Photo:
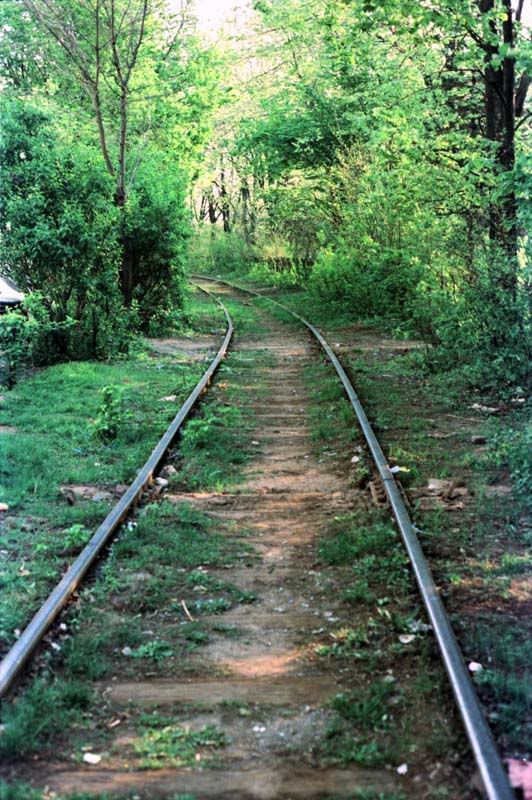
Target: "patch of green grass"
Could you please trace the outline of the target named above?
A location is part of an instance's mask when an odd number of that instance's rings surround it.
[[[474,628],[468,639],[468,654],[484,666],[483,670],[475,674],[475,680],[486,703],[494,708],[490,716],[492,724],[509,745],[521,752],[528,752],[532,747],[532,674],[531,670],[532,658],[532,642],[526,632],[518,629],[507,629],[494,622],[485,621]]]
[[[199,624],[194,622],[195,623],[186,623],[181,626],[180,635],[188,642],[195,646],[203,645],[209,642],[211,637],[207,631]]]
[[[180,455],[182,460],[179,479],[181,484],[185,484],[192,489],[213,489],[220,491],[227,486],[231,479],[236,480],[240,469],[249,459],[249,453],[246,447],[247,439],[244,422],[244,413],[241,408],[224,406],[212,400],[204,405],[197,417],[190,421],[185,429],[181,440]]]
[[[331,707],[339,714],[341,718],[348,721],[363,731],[376,731],[389,729],[390,723],[390,715],[386,709],[386,702],[394,694],[395,688],[393,684],[382,680],[373,683],[363,692],[353,692],[346,694],[338,694],[331,703]]]
[[[312,401],[312,405],[309,412],[309,418],[312,438],[316,444],[316,449],[320,452],[333,445],[344,449],[350,446],[359,435],[355,416],[351,406],[345,396],[336,374],[330,365],[322,364],[308,367],[304,371],[304,379]]]
[[[199,614],[214,615],[223,613],[232,608],[232,604],[231,600],[225,597],[216,597],[214,598],[205,598],[198,599],[193,602],[193,609],[195,613]]]
[[[47,800],[51,797],[48,791],[44,792],[40,790],[33,789],[26,784],[18,783],[7,783],[0,779],[0,796],[1,800]],[[150,797],[144,793],[140,795],[136,791],[133,793],[122,794],[118,795],[114,793],[111,795],[107,793],[94,795],[93,793],[77,792],[68,795],[68,798],[64,795],[53,794],[54,800],[138,800],[140,797],[143,800],[150,800]],[[196,797],[190,794],[179,794],[173,796],[170,800],[196,800]]]
[[[377,599],[375,593],[370,588],[368,580],[361,576],[358,580],[346,589],[342,594],[342,601],[353,606],[359,603],[364,603],[369,605],[374,603]]]
[[[342,596],[345,602],[352,603],[361,602],[369,604],[377,599],[379,589],[383,586],[393,586],[400,592],[407,592],[411,583],[408,558],[398,537],[388,520],[378,513],[352,513],[334,518],[327,532],[321,538],[318,545],[318,554],[321,560],[331,566],[349,566],[352,580]]]
[[[320,644],[315,649],[316,654],[323,657],[359,658],[363,657],[361,651],[366,650],[370,642],[370,632],[365,624],[357,628],[347,627],[336,630],[330,632],[329,636],[332,641],[330,644]]]
[[[375,522],[369,525],[363,522],[360,515],[348,515],[336,518],[332,526],[333,536],[329,536],[320,540],[318,551],[320,558],[330,565],[343,565],[353,563],[356,559],[369,555],[387,553],[397,542],[397,535],[389,523],[381,522]]]
[[[155,662],[159,662],[171,657],[174,653],[173,649],[167,642],[158,640],[154,640],[142,645],[131,651],[130,655],[134,658],[145,659],[150,659]]]
[[[209,634],[200,624],[188,622],[181,602],[184,597],[192,613],[221,613],[239,603],[253,602],[257,597],[227,582],[219,580],[198,567],[229,565],[248,551],[243,543],[217,532],[213,520],[186,504],[163,503],[145,506],[139,517],[137,526],[123,531],[111,547],[107,558],[99,571],[98,580],[82,592],[80,605],[69,623],[76,635],[65,642],[60,658],[66,674],[74,677],[98,680],[106,676],[117,659],[124,665],[122,649],[128,646],[132,658],[146,659],[157,665],[169,660],[174,661],[209,640]],[[154,611],[165,612],[172,621],[177,617],[183,620],[181,624],[164,630],[158,638],[147,641],[142,627],[150,627],[150,623],[143,622],[143,615]],[[194,588],[206,588],[210,588],[207,597],[195,598]]]
[[[92,690],[84,684],[71,681],[48,684],[38,679],[13,704],[6,704],[1,713],[1,720],[3,728],[0,738],[0,755],[7,759],[12,759],[33,753],[44,744],[48,744],[70,724],[80,719],[83,712],[89,708],[92,702]]]
[[[76,555],[116,500],[103,495],[101,500],[78,500],[71,506],[60,492],[60,486],[85,485],[112,491],[116,485],[130,482],[171,420],[179,406],[192,389],[204,368],[204,364],[183,362],[179,355],[152,355],[145,349],[127,359],[110,362],[80,362],[56,365],[38,372],[6,393],[2,409],[2,423],[16,427],[17,433],[1,434],[0,500],[10,505],[9,518],[0,535],[0,547],[8,553],[7,563],[14,566],[2,575],[1,588],[3,599],[0,623],[0,642],[7,646],[13,642],[15,629],[23,626],[64,569],[64,555]],[[109,427],[116,422],[112,437],[97,438],[94,434],[96,419],[102,428],[102,390],[111,388],[120,400],[113,406],[115,419],[108,419]],[[176,403],[160,402],[160,397],[177,394]]]
[[[139,740],[134,743],[134,752],[140,758],[139,765],[141,769],[161,769],[169,766],[180,767],[202,766],[211,758],[214,751],[224,747],[227,743],[227,739],[224,733],[211,725],[205,726],[197,731],[192,731],[176,723],[170,723],[163,726],[156,725],[144,730]]]
[[[388,702],[395,691],[394,686],[381,679],[372,683],[364,690],[347,694],[338,694],[330,704],[336,714],[327,728],[324,741],[320,744],[320,759],[326,763],[343,766],[354,763],[369,767],[382,765],[390,760],[393,756],[390,750],[388,741],[383,735],[391,728],[392,716]]]
[[[194,600],[193,604],[197,613],[219,613],[232,607],[234,603],[250,604],[257,600],[257,595],[249,591],[242,589],[235,585],[219,579],[206,572],[197,570],[192,572],[187,576],[186,583],[195,591],[214,593],[223,593],[224,597],[212,598],[199,598]]]
[[[244,635],[242,630],[236,626],[222,623],[214,623],[212,626],[212,632],[219,633],[231,639],[239,639]]]

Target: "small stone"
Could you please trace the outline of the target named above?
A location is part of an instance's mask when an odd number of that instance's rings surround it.
[[[471,443],[475,445],[483,445],[487,443],[487,439],[485,436],[477,435],[473,435],[471,438]]]
[[[360,457],[355,455],[355,456],[352,457],[351,462],[351,463],[356,464],[354,463],[358,463],[362,460],[361,459]]]
[[[84,762],[92,765],[96,765],[100,763],[102,759],[102,756],[94,753],[86,752],[83,756],[83,760]]]
[[[0,512],[7,512],[9,509],[9,505],[5,503],[0,503]]]
[[[166,396],[159,399],[159,402],[175,402],[177,398],[177,396],[175,395],[168,395],[170,396]]]
[[[415,640],[416,636],[413,634],[404,634],[399,636],[399,639],[400,643],[405,645],[409,644]]]
[[[168,487],[169,483],[167,479],[161,477],[157,477],[155,480],[155,484],[163,488]]]
[[[483,670],[483,666],[479,663],[473,661],[469,663],[468,667],[470,672],[475,673],[477,673]]]
[[[121,653],[125,656],[131,656],[132,654],[132,650],[129,646],[125,646],[127,647],[122,648]]]
[[[170,477],[176,475],[178,471],[177,470],[173,465],[166,465],[161,472],[162,477]]]
[[[396,770],[399,775],[406,775],[408,771],[408,766],[406,763],[402,763]]]

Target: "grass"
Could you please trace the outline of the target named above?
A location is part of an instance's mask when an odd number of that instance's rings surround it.
[[[224,733],[212,725],[207,725],[196,731],[184,727],[177,722],[162,718],[156,714],[149,717],[145,716],[141,718],[142,729],[140,738],[133,743],[133,748],[141,769],[162,769],[168,767],[202,767],[212,759],[214,752],[227,744],[227,739]]]
[[[231,353],[219,369],[218,390],[212,395],[206,397],[195,417],[187,423],[182,435],[178,454],[180,473],[174,484],[177,488],[185,487],[189,490],[205,490],[224,491],[236,485],[241,477],[243,468],[249,461],[254,451],[251,442],[255,425],[253,415],[239,384],[246,381],[256,381],[253,371],[257,364],[264,366],[268,361],[261,351],[247,351],[243,353]],[[241,305],[228,302],[229,309],[235,323],[243,334],[253,326],[255,317],[253,310]]]
[[[189,609],[198,614],[220,613],[240,603],[256,602],[257,596],[211,574],[210,570],[251,561],[254,556],[233,528],[212,520],[187,503],[161,501],[140,507],[132,521],[121,529],[96,572],[95,579],[82,589],[78,602],[71,608],[63,630],[54,630],[54,648],[41,655],[41,664],[50,675],[59,673],[64,687],[102,679],[118,668],[124,676],[187,673],[189,653],[211,641],[211,628],[198,621],[189,622]],[[216,459],[227,467],[233,481],[245,459],[243,452],[248,435],[244,421],[251,417],[245,408],[236,419],[227,407],[236,379],[249,373],[250,357],[228,360],[214,392],[188,425],[179,450],[174,451],[174,464],[186,457],[186,466],[173,482],[189,488],[215,484]],[[29,742],[19,753],[46,748],[56,734],[78,719],[74,712],[62,715],[61,697],[55,703],[59,685],[48,679],[33,683],[7,714],[1,740],[7,751],[15,754],[19,741]],[[177,728],[162,738],[155,729],[145,732],[143,758],[160,762],[165,746],[167,759],[188,760],[178,754],[179,748],[210,747],[205,730],[196,737],[182,736]],[[48,511],[46,535],[57,539],[57,553],[69,553],[82,546],[89,532],[85,515],[69,520],[69,528],[60,536],[48,525],[58,501],[55,495]],[[155,377],[150,397],[169,393],[169,385],[157,383],[167,366],[146,362],[150,377]],[[54,579],[54,566],[41,546],[31,568],[34,573],[43,562],[48,565],[47,580]],[[234,637],[240,634],[236,628],[212,625],[212,633]],[[128,442],[113,442],[114,459],[124,451]],[[127,364],[123,368],[135,372],[135,381],[141,378],[137,365]],[[96,719],[107,711],[90,706],[89,712]],[[252,315],[247,309],[240,317],[244,326]],[[101,436],[93,436],[94,447],[103,448]],[[30,536],[13,543],[29,547]],[[13,608],[20,604],[20,596],[12,592]],[[33,602],[39,597],[32,574]],[[232,438],[231,431],[236,424],[241,438]],[[144,429],[136,429],[135,436],[146,439]],[[49,711],[55,705],[59,708],[56,718]],[[14,562],[15,573],[21,562]],[[41,695],[45,702],[36,702]]]
[[[48,791],[44,792],[36,790],[25,784],[18,783],[9,785],[0,779],[0,796],[1,800],[47,800],[51,796]],[[138,792],[118,795],[114,793],[111,795],[107,793],[96,795],[92,793],[79,792],[69,793],[68,798],[64,795],[53,794],[54,800],[151,800],[150,796],[146,794],[139,795]],[[196,797],[190,794],[178,794],[173,796],[170,800],[196,800]]]
[[[212,520],[185,503],[177,504],[163,503],[147,505],[139,516],[136,527],[124,530],[111,547],[105,563],[101,566],[98,581],[81,592],[81,601],[71,621],[77,636],[66,642],[62,656],[67,673],[80,678],[95,680],[107,675],[118,658],[125,670],[123,648],[129,648],[127,659],[140,660],[159,670],[177,669],[189,652],[209,641],[209,631],[198,623],[192,624],[188,621],[182,603],[195,613],[221,613],[240,602],[250,602],[256,598],[235,586],[210,575],[207,569],[226,566],[247,556],[248,549],[237,539],[233,539],[216,530]],[[168,620],[163,637],[147,639],[142,618],[155,612],[161,612]],[[208,594],[197,595],[207,589]]]
[[[526,631],[509,629],[501,624],[493,626],[493,621],[486,619],[474,627],[467,639],[467,651],[470,658],[482,664],[484,669],[475,675],[475,680],[484,701],[490,710],[490,720],[496,731],[505,741],[507,746],[514,748],[517,753],[526,753],[532,750],[532,672],[532,642]]]
[[[27,691],[12,704],[3,706],[0,719],[3,729],[0,738],[0,755],[7,760],[31,754],[44,746],[50,746],[56,737],[64,731],[65,727],[82,718],[83,712],[90,707],[92,700],[92,692],[87,685],[72,681],[49,684],[37,679]]]
[[[115,486],[130,482],[175,414],[179,405],[191,391],[204,368],[203,364],[191,361],[184,355],[154,355],[145,347],[130,358],[107,363],[91,362],[61,364],[37,372],[7,393],[1,407],[3,425],[16,426],[16,433],[1,433],[0,500],[10,506],[0,534],[0,546],[6,557],[0,586],[3,598],[0,620],[0,647],[7,648],[63,570],[65,561],[78,553],[116,499],[104,494],[100,500],[77,501],[72,506],[61,496],[60,486],[85,485],[113,491]],[[120,396],[111,421],[116,428],[114,437],[97,435],[102,429],[102,393],[110,389]],[[195,309],[196,323],[207,320],[212,327],[212,308],[199,301]],[[160,397],[176,394],[176,403],[160,402]],[[218,311],[216,325],[220,328],[220,315]]]

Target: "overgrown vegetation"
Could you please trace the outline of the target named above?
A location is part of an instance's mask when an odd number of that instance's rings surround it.
[[[426,363],[434,372],[460,371],[469,385],[502,394],[518,393],[528,384],[531,349],[530,311],[531,149],[529,88],[532,52],[527,4],[496,0],[481,3],[407,0],[337,2],[268,0],[257,4],[247,54],[255,81],[245,83],[220,121],[221,135],[211,153],[211,171],[203,182],[199,216],[203,222],[192,257],[210,271],[239,273],[282,287],[302,287],[331,320],[340,308],[353,319],[377,319],[423,338],[427,344]],[[240,78],[243,42],[238,38],[234,82]]]
[[[398,475],[412,504],[412,512],[424,551],[441,586],[446,606],[451,613],[466,659],[483,667],[473,676],[488,717],[502,750],[527,758],[530,751],[530,663],[526,581],[530,571],[529,490],[527,480],[530,462],[527,445],[529,411],[525,402],[501,405],[500,410],[470,403],[459,387],[446,385],[438,375],[419,381],[418,349],[406,348],[369,328],[359,328],[355,337],[349,327],[349,347],[341,355],[391,463],[402,468]],[[396,595],[406,593],[411,582],[410,570],[403,547],[386,519],[335,517],[317,552],[323,561],[345,570],[346,583],[341,600],[356,609],[357,625],[336,631],[317,647],[320,657],[351,660],[377,668],[390,625],[424,650],[425,670],[414,683],[414,695],[442,689],[434,670],[422,617],[409,617],[393,608]],[[359,743],[368,740],[340,714],[332,729],[330,752],[335,753],[335,738],[340,752],[360,756]],[[326,417],[334,396],[334,387],[327,382],[329,368],[321,367],[322,375],[308,382]],[[370,477],[365,449],[354,447],[354,461],[349,466],[354,484],[367,492]],[[432,495],[425,489],[433,477],[464,488],[465,495],[454,500]],[[345,343],[343,330],[337,328],[333,335]],[[323,431],[322,416],[316,418],[316,431]],[[353,697],[353,703],[363,702],[363,691]],[[328,428],[332,444],[334,427]]]
[[[3,648],[14,640],[16,629],[21,628],[69,559],[77,554],[136,473],[203,371],[203,364],[190,359],[184,352],[159,352],[144,346],[128,359],[108,363],[82,362],[56,365],[38,372],[15,387],[2,402],[2,459],[0,469],[0,501],[7,504],[9,512],[4,512],[0,540],[7,556],[2,573],[2,604],[0,620],[0,639]],[[221,319],[210,301],[191,300],[188,305],[195,330],[220,330]],[[174,402],[162,398],[175,397]]]
[[[218,524],[185,501],[157,502],[157,497],[143,505],[115,539],[94,581],[84,587],[66,622],[54,632],[54,645],[40,660],[47,678],[22,695],[17,714],[8,709],[2,721],[5,726],[1,737],[10,758],[17,756],[17,741],[28,739],[23,753],[47,750],[56,735],[76,718],[77,706],[62,694],[109,676],[119,663],[122,675],[183,675],[196,669],[188,662],[191,653],[209,643],[214,633],[234,638],[240,635],[239,629],[203,620],[205,616],[220,615],[239,604],[259,603],[260,597],[211,572],[235,564],[254,564],[256,557],[232,525]],[[63,469],[74,470],[80,457],[87,457],[93,476],[116,475],[120,458],[131,468],[149,442],[144,426],[154,435],[153,406],[163,409],[157,422],[162,425],[174,403],[161,403],[160,395],[171,390],[179,402],[204,366],[176,356],[140,353],[138,362],[127,361],[112,367],[117,377],[135,371],[135,384],[130,377],[110,393],[105,374],[111,368],[95,363],[89,376],[85,363],[68,366],[82,377],[80,392],[92,388],[91,407],[100,414],[91,425],[80,411],[73,381],[64,381],[64,396],[59,392],[55,408],[39,421],[44,432],[60,424],[63,448],[66,435],[79,435],[78,415],[84,420],[85,450],[76,451],[73,464],[66,460]],[[41,478],[47,494],[34,498],[35,506],[49,514],[37,531],[24,529],[29,501],[20,499],[17,537],[8,532],[5,544],[11,548],[13,568],[6,576],[3,633],[5,644],[11,643],[33,606],[55,577],[65,555],[77,553],[90,534],[90,520],[99,518],[102,503],[107,508],[109,499],[80,501],[57,508],[57,494]],[[236,390],[234,375],[246,376],[252,360],[247,356],[227,359],[216,391],[191,423],[191,431],[173,452],[174,468],[168,479],[170,493],[189,486],[205,489],[218,482],[234,483],[249,447],[249,413],[244,405],[235,421],[225,419],[226,404]],[[225,743],[223,733],[208,727],[195,735],[169,720],[153,718],[150,724],[138,720],[142,730],[134,753],[140,768],[194,765],[197,752],[215,750]],[[196,327],[213,325],[213,318],[200,315],[207,307],[201,303],[192,305],[190,317]],[[26,391],[37,398],[35,379],[20,383],[10,394],[20,402]],[[49,392],[50,377],[66,369],[62,366],[47,369],[37,377]],[[84,722],[96,719],[99,713],[87,695]],[[41,403],[28,404],[28,424],[34,425]],[[237,313],[244,325],[254,316],[246,308]],[[49,464],[56,481],[64,476],[56,462]],[[77,521],[65,529],[58,526],[64,517]],[[154,614],[158,616],[157,635],[151,629]],[[40,692],[46,700],[35,705],[34,696]],[[231,436],[232,424],[238,424],[239,436]],[[18,451],[13,454],[13,466],[22,460]],[[20,557],[29,568],[20,572]],[[80,746],[75,738],[72,745],[77,754]],[[84,472],[76,479],[89,483]],[[26,726],[32,726],[32,736],[27,736]],[[135,397],[141,408],[128,401]],[[49,714],[55,703],[57,716]],[[103,396],[95,388],[103,384]]]

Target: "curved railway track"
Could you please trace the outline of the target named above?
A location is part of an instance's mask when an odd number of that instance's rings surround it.
[[[196,280],[226,286],[237,293],[267,300],[290,314],[311,333],[335,369],[357,418],[381,481],[410,560],[417,584],[440,651],[441,655],[487,795],[490,800],[511,800],[514,796],[477,698],[446,613],[395,480],[355,391],[345,371],[321,333],[308,321],[276,301],[252,290],[223,281],[195,275]],[[0,696],[7,696],[20,673],[50,626],[88,571],[104,550],[159,468],[172,441],[206,389],[227,351],[233,334],[233,324],[227,309],[211,292],[207,292],[222,308],[227,321],[227,333],[215,358],[177,415],[127,492],[100,526],[89,543],[27,627],[0,666]]]

